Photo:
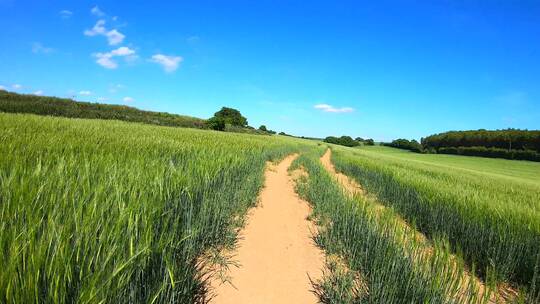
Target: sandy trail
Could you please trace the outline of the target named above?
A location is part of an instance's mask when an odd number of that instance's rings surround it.
[[[331,160],[331,149],[328,149],[320,159],[323,166],[332,176],[334,176],[348,194],[352,196],[359,195],[367,195],[356,181],[344,174],[337,172]],[[506,285],[501,285],[490,296],[488,303],[505,303],[510,302],[517,297],[517,291]],[[411,227],[403,218],[397,216],[396,221],[405,227],[415,232],[415,238],[424,243],[426,252],[432,252],[433,250],[428,241],[425,235]],[[482,297],[486,291],[486,287],[482,281],[474,275],[466,271],[463,275],[463,285],[465,289],[471,280],[472,280],[479,290],[479,295]],[[375,210],[379,210],[381,211],[386,208],[383,204],[377,201],[373,201]],[[457,260],[457,256],[453,258]]]
[[[233,285],[215,281],[211,283],[216,295],[212,302],[219,304],[238,303],[318,303],[318,299],[315,294],[311,292],[312,288],[309,277],[314,280],[321,278],[324,265],[324,254],[314,243],[311,237],[315,228],[311,222],[307,220],[310,210],[308,203],[300,199],[294,190],[294,183],[287,170],[297,155],[290,155],[276,166],[272,166],[265,171],[265,185],[260,195],[260,205],[249,212],[247,225],[242,232],[235,258],[241,266],[230,268],[229,276]]]
[[[345,175],[336,171],[334,166],[331,160],[331,150],[327,149],[325,153],[320,159],[321,162],[324,168],[336,178],[339,184],[345,189],[347,193],[353,196],[357,194],[364,194],[363,190],[362,190],[361,186],[352,179]]]

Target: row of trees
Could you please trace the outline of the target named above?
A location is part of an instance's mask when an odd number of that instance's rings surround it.
[[[499,158],[522,160],[540,161],[540,131],[535,131],[512,129],[505,130],[491,130],[452,131],[433,135],[421,139],[421,144],[415,140],[397,139],[389,143],[383,143],[383,145],[412,151],[420,153],[437,153],[476,156]]]
[[[349,136],[333,137],[335,136],[329,136],[324,139],[324,142],[340,145],[344,146],[353,147],[358,146],[362,144],[367,145],[374,145],[374,140],[372,139],[365,139],[358,137],[355,139]]]
[[[425,148],[431,148],[438,149],[442,147],[477,147],[496,148],[510,150],[532,150],[540,153],[540,130],[533,131],[516,129],[496,130],[482,130],[460,131],[454,131],[446,132],[429,136],[421,140],[422,144]]]
[[[421,144],[417,141],[413,139],[414,140],[400,139],[396,139],[389,143],[383,143],[382,145],[388,146],[401,149],[409,150],[411,151],[420,153],[424,151],[424,150]]]

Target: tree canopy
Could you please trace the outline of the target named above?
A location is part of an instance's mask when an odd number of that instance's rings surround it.
[[[358,146],[361,144],[359,142],[353,139],[349,136],[333,137],[335,136],[329,136],[324,139],[324,142],[340,145],[351,147]]]
[[[228,125],[235,127],[247,127],[248,123],[247,119],[241,115],[240,111],[235,109],[226,107],[222,107],[222,109],[215,113],[213,117],[208,120],[208,125],[211,129],[218,130],[225,130],[225,127]]]

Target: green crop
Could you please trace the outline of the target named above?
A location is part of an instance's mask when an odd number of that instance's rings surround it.
[[[205,283],[209,276],[204,265],[211,262],[206,257],[221,247],[234,245],[237,229],[242,223],[242,215],[254,204],[263,180],[263,173],[266,161],[279,159],[297,150],[299,145],[281,137],[253,136],[187,129],[148,126],[121,122],[40,117],[31,115],[0,114],[0,303],[186,303],[201,302],[208,295]]]
[[[537,180],[528,178],[539,172],[521,174],[517,168],[537,165],[536,163],[502,160],[486,160],[479,158],[467,158],[472,164],[465,164],[459,158],[454,161],[463,163],[456,166],[449,165],[453,158],[444,158],[437,162],[433,158],[438,156],[427,156],[425,160],[418,156],[405,157],[403,153],[395,156],[393,152],[364,150],[347,150],[336,147],[332,158],[338,170],[356,179],[369,193],[373,193],[385,204],[393,207],[410,223],[414,223],[418,229],[432,239],[445,239],[449,241],[453,252],[458,252],[470,266],[474,266],[478,275],[488,280],[491,275],[497,282],[506,281],[525,288],[531,302],[540,300],[540,191]],[[514,167],[503,168],[509,161]],[[498,161],[500,165],[496,170],[494,164]],[[499,174],[507,170],[511,174]]]
[[[328,255],[336,255],[342,258],[347,268],[360,274],[351,276],[335,270],[331,262],[326,277],[316,285],[316,291],[325,303],[485,303],[490,295],[490,290],[485,291],[481,299],[477,285],[471,280],[466,280],[464,265],[451,256],[444,243],[437,242],[427,251],[425,242],[415,241],[415,232],[400,224],[393,209],[378,209],[370,198],[359,196],[351,198],[344,194],[343,189],[322,167],[315,154],[301,156],[294,165],[307,169],[309,177],[299,183],[298,189],[302,196],[312,204],[315,218],[321,228],[316,240]],[[360,282],[354,283],[350,280],[355,277]]]

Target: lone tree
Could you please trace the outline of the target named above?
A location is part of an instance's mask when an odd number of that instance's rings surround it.
[[[268,130],[266,126],[265,125],[261,125],[259,128],[260,132],[261,131],[267,132]]]
[[[223,131],[227,125],[239,127],[246,127],[248,123],[246,118],[241,115],[240,111],[235,109],[226,107],[222,107],[222,109],[214,114],[214,117],[208,119],[207,123],[208,127],[215,130],[219,130]]]

